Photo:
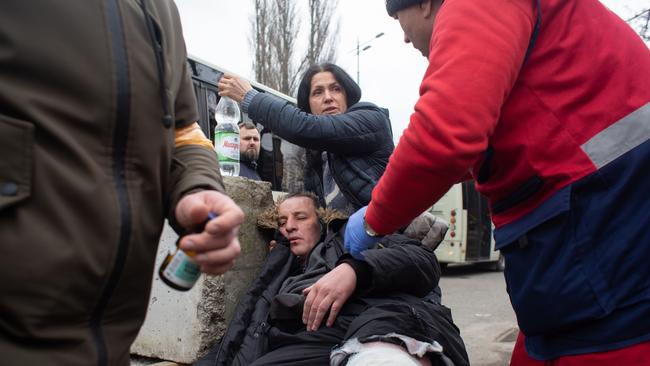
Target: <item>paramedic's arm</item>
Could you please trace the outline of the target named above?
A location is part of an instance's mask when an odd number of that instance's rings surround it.
[[[455,183],[467,177],[466,173],[486,149],[499,117],[500,110],[517,78],[533,28],[533,7],[524,7],[516,2],[499,2],[504,11],[494,13],[492,3],[462,0],[444,3],[437,16],[430,48],[430,63],[420,87],[420,95],[409,125],[391,158],[385,173],[373,191],[372,200],[365,215],[367,223],[378,234],[388,234],[405,225],[435,202]],[[471,23],[466,19],[477,19]]]

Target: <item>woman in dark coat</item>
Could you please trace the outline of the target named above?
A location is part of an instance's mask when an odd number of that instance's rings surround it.
[[[219,82],[219,94],[233,99],[241,103],[243,111],[253,120],[289,142],[308,149],[305,179],[305,190],[316,193],[322,205],[349,213],[369,203],[372,190],[384,171],[394,147],[388,111],[369,102],[360,102],[361,89],[344,70],[331,63],[311,66],[305,73],[299,86],[297,98],[298,107],[271,94],[257,92],[246,80],[227,74]]]

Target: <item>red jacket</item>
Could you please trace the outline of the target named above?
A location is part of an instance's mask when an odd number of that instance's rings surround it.
[[[382,234],[392,232],[432,205],[454,184],[468,177],[468,170],[477,176],[489,143],[495,152],[490,164],[489,180],[477,187],[497,208],[535,175],[543,180],[543,186],[532,195],[500,212],[493,212],[493,221],[498,228],[526,215],[561,188],[599,169],[581,147],[602,130],[650,102],[650,55],[647,47],[628,25],[596,0],[543,0],[541,28],[530,57],[523,63],[536,19],[535,1],[502,1],[446,0],[436,17],[430,47],[429,65],[420,87],[420,96],[409,124],[391,158],[386,172],[374,190],[366,218],[371,227]]]
[[[495,227],[494,238],[507,263],[505,274],[508,292],[530,355],[542,359],[619,349],[650,340],[650,234],[650,172],[650,52],[633,30],[596,0],[542,0],[539,12],[534,1],[506,1],[445,0],[436,16],[430,47],[429,65],[420,88],[420,96],[408,127],[390,159],[385,173],[375,188],[365,217],[369,225],[380,234],[392,232],[435,203],[453,184],[473,174],[479,191],[489,198]],[[530,43],[533,50],[526,56]]]

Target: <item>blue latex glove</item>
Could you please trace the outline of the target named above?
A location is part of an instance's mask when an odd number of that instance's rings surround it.
[[[364,219],[367,206],[364,206],[352,215],[349,219],[345,230],[344,241],[344,247],[345,251],[350,253],[352,257],[358,260],[364,260],[362,252],[372,246],[382,238],[380,237],[372,237],[367,234],[364,227]]]

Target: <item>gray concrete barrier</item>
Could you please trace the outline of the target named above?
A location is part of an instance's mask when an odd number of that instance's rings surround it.
[[[231,319],[238,300],[255,277],[267,253],[268,234],[259,230],[256,225],[256,217],[273,204],[270,183],[254,181],[239,177],[225,177],[226,192],[242,208],[246,215],[246,219],[240,230],[239,238],[242,249],[242,254],[231,271],[221,276],[210,276],[202,275],[192,289],[186,292],[175,291],[159,280],[157,269],[153,279],[153,285],[147,317],[139,334],[131,349],[131,353],[141,356],[184,363],[192,363],[206,353],[223,334],[228,323]],[[159,245],[155,268],[158,269],[166,255],[173,249],[178,235],[166,224]]]

